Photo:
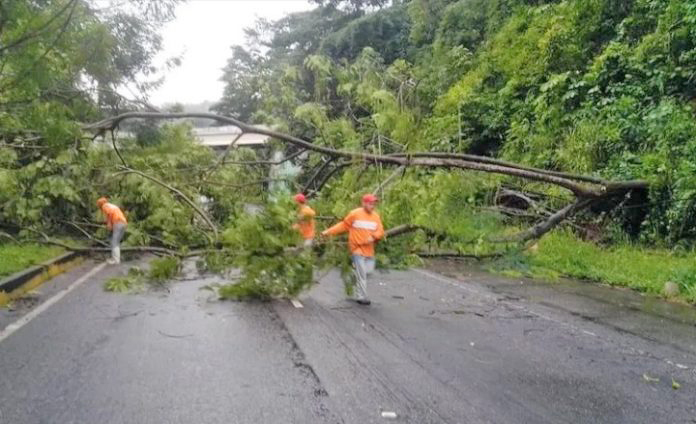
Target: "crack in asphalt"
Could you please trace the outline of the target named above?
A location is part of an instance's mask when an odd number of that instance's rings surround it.
[[[329,394],[323,385],[319,377],[312,366],[308,362],[305,354],[302,350],[285,323],[272,306],[266,305],[271,321],[277,325],[282,335],[283,340],[289,344],[290,348],[290,359],[295,367],[311,382],[313,396],[318,400],[318,411],[320,416],[327,419],[333,418],[338,420],[339,423],[344,423],[344,419],[331,411],[331,410],[321,398],[328,398]]]

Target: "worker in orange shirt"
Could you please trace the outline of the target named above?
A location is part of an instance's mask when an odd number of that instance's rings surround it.
[[[106,261],[110,264],[120,264],[120,243],[124,235],[127,225],[127,221],[125,216],[121,209],[117,206],[108,202],[105,197],[102,197],[97,200],[97,205],[105,216],[107,229],[112,232],[111,243],[111,249],[112,257]]]
[[[368,305],[372,302],[367,297],[367,276],[375,269],[375,243],[384,237],[384,231],[380,216],[375,210],[375,206],[378,201],[377,197],[372,194],[365,194],[362,198],[362,207],[353,210],[340,222],[323,232],[321,236],[334,236],[348,231],[348,245],[357,282],[356,287],[356,302],[362,305]]]
[[[306,204],[306,198],[304,194],[300,193],[294,196],[294,200],[298,205],[298,221],[294,226],[300,233],[304,241],[303,243],[304,247],[311,247],[315,236],[315,226],[314,217],[316,216],[316,212]]]

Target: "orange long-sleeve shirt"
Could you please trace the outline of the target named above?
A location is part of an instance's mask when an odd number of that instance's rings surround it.
[[[315,235],[315,224],[314,219],[316,212],[309,206],[304,205],[300,207],[299,214],[299,219],[296,228],[298,229],[304,240],[310,240],[314,239]]]
[[[375,241],[379,240],[384,237],[384,231],[380,216],[377,212],[368,213],[363,207],[353,210],[340,222],[323,232],[325,235],[337,235],[348,231],[348,242],[350,253],[368,257],[374,257],[374,249]],[[372,236],[373,242],[369,241]]]
[[[106,224],[108,229],[111,229],[115,223],[121,222],[127,224],[126,218],[124,214],[119,207],[110,203],[105,203],[101,209],[104,214],[106,218]]]

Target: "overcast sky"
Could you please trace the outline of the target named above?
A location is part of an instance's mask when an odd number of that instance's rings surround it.
[[[244,28],[252,25],[257,17],[277,19],[289,13],[311,9],[312,5],[307,0],[191,0],[177,6],[176,19],[163,29],[164,45],[163,57],[182,55],[182,65],[166,74],[165,84],[151,96],[152,103],[160,105],[164,103],[199,103],[207,100],[216,101],[220,98],[223,90],[223,83],[219,81],[223,68],[231,54],[230,45],[244,43]]]

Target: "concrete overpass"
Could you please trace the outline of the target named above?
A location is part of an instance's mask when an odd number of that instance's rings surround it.
[[[217,127],[193,128],[192,131],[196,139],[203,145],[219,151],[223,150],[242,132],[237,126],[221,126]],[[241,136],[237,141],[236,146],[242,147],[257,148],[262,147],[267,144],[270,138],[266,135],[246,133]]]

